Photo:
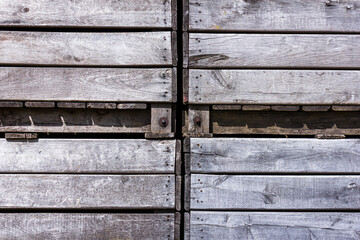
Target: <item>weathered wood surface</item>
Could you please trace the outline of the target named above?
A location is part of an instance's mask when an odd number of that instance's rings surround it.
[[[175,140],[156,140],[152,141],[141,139],[55,139],[39,139],[35,142],[16,142],[0,140],[0,172],[5,173],[20,173],[24,172],[47,173],[175,173]]]
[[[360,57],[360,36],[356,35],[345,35],[297,34],[219,34],[189,33],[189,67],[201,67],[205,68],[218,67],[237,68],[241,67],[268,68],[360,68],[360,63],[358,60]]]
[[[250,138],[219,138],[213,139],[191,138],[191,172],[200,173],[244,173],[248,172],[257,173],[286,173],[295,172],[302,173],[306,172],[311,173],[360,173],[360,140],[356,139],[325,140],[313,139]]]
[[[111,1],[107,0],[93,1],[70,1],[72,0],[61,1],[56,4],[51,0],[19,0],[15,1],[7,0],[0,1],[0,26],[59,26],[82,27],[121,27],[154,28],[170,28],[172,23],[171,8],[171,1],[155,0],[146,1],[142,0],[120,1]]]
[[[264,175],[260,176],[248,175],[213,175],[191,174],[191,209],[294,209],[358,209],[360,206],[360,176],[324,176],[310,175],[298,176],[274,175],[268,176]]]
[[[77,209],[105,208],[118,209],[175,209],[175,175],[69,175],[13,174],[4,174],[0,176],[0,208],[5,209],[32,208],[43,208],[56,209],[60,208]]]
[[[4,31],[0,33],[0,64],[14,64],[59,65],[65,65],[104,66],[108,65],[115,66],[126,66],[130,65],[137,66],[155,65],[159,66],[172,65],[171,46],[171,32],[130,32],[108,33],[99,32],[95,33],[91,33],[83,32],[79,33],[69,32],[19,32]]]
[[[88,101],[151,102],[172,102],[172,72],[170,68],[162,69],[145,69],[123,68],[36,68],[2,67],[0,70],[0,79],[1,85],[0,100],[64,101]]]
[[[85,109],[65,109],[59,108],[47,109],[25,108],[5,108],[0,110],[0,132],[60,132],[58,133],[65,132],[85,133],[89,132],[106,133],[123,133],[137,132],[139,133],[150,132],[151,123],[150,118],[150,110],[127,110]]]
[[[299,32],[303,31],[348,32],[360,32],[360,28],[359,24],[360,18],[360,2],[357,0],[347,0],[341,1],[331,0],[327,1],[321,0],[301,0],[285,1],[281,0],[267,1],[238,1],[224,0],[220,1],[214,0],[190,0],[189,25],[190,30],[247,31],[290,31]]]
[[[204,104],[227,104],[231,103],[244,104],[296,104],[300,105],[305,104],[360,104],[360,71],[330,71],[308,70],[199,70],[191,69],[189,72],[189,103]]]
[[[87,213],[6,213],[0,215],[0,239],[36,239],[43,240],[64,239],[68,240],[77,239],[86,240],[109,239],[174,239],[174,227],[175,225],[174,214],[121,214]]]
[[[190,240],[215,239],[213,240],[222,239],[264,239],[276,239],[280,240],[299,239],[307,240],[316,239],[339,239],[354,240],[359,238],[360,226],[360,213],[346,213],[330,212],[326,213],[316,212],[315,213],[303,212],[212,212],[192,211],[190,215]]]
[[[248,111],[244,112],[238,111],[212,111],[210,115],[213,134],[269,134],[292,135],[310,135],[323,134],[330,135],[335,134],[356,135],[360,135],[360,114],[357,112],[262,112]]]

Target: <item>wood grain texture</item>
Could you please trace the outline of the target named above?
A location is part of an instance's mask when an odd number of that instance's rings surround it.
[[[175,173],[175,140],[158,140],[152,141],[141,139],[39,139],[35,142],[11,142],[4,140],[0,140],[0,172],[5,173],[64,173]]]
[[[151,131],[150,110],[117,110],[95,109],[65,109],[59,108],[47,109],[25,108],[4,108],[0,110],[0,132],[41,132],[48,133],[52,132],[65,133],[90,133],[94,132],[99,133],[142,133]]]
[[[191,172],[200,173],[244,173],[248,172],[257,173],[288,173],[292,172],[305,173],[360,173],[360,140],[356,139],[325,140],[313,139],[309,139],[253,138],[217,138],[211,139],[191,138]]]
[[[213,134],[264,134],[287,135],[314,135],[319,134],[332,135],[336,134],[353,135],[360,135],[360,115],[356,112],[276,112],[236,111],[211,111],[210,116]]]
[[[0,208],[5,209],[34,208],[65,209],[92,209],[90,208],[107,209],[175,209],[175,175],[63,175],[19,174],[5,174],[0,176]]]
[[[87,213],[8,213],[4,214],[0,214],[0,239],[29,239],[50,240],[61,239],[70,240],[74,239],[85,240],[110,239],[165,239],[174,239],[174,214],[121,214]]]
[[[302,239],[306,240],[315,239],[340,239],[353,240],[359,238],[360,225],[360,217],[359,213],[344,213],[332,212],[326,213],[316,212],[312,213],[308,212],[219,212],[208,212],[192,211],[190,215],[190,235],[192,240],[197,240],[206,239],[210,240],[214,239],[242,239],[246,240],[259,239],[276,239],[280,240],[297,239]]]
[[[62,65],[104,66],[108,65],[115,66],[141,66],[152,65],[163,66],[172,64],[171,47],[171,32],[130,32],[108,33],[99,32],[93,33],[83,32],[79,33],[69,32],[27,32],[19,31],[15,32],[7,31],[0,32],[0,64],[20,64],[24,65],[28,64],[45,65]]]
[[[199,70],[191,69],[189,72],[189,103],[204,104],[227,104],[231,103],[242,104],[325,104],[360,104],[360,75],[360,71],[330,71],[308,70]]]
[[[360,57],[360,36],[356,35],[349,35],[293,34],[219,34],[189,33],[189,67],[200,67],[207,68],[216,67],[239,68],[244,67],[265,68],[359,68],[360,64],[358,60]]]
[[[106,0],[94,1],[90,0],[84,1],[75,1],[67,0],[59,2],[55,4],[52,0],[19,0],[15,1],[7,0],[0,1],[0,26],[45,26],[78,27],[101,27],[152,28],[170,28],[172,23],[171,14],[171,1],[155,0],[148,0],[114,1]]]
[[[360,206],[360,176],[299,176],[273,175],[269,176],[229,175],[213,175],[191,174],[191,209],[291,209],[333,209],[358,209]]]
[[[238,1],[224,0],[220,1],[214,0],[190,0],[189,26],[190,30],[245,31],[290,31],[299,32],[303,31],[346,32],[360,32],[360,27],[358,23],[360,20],[360,2],[357,0],[331,1],[313,0],[301,0],[285,1],[281,0],[267,1],[250,1],[244,0]]]

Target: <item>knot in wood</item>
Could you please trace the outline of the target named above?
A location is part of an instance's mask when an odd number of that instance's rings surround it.
[[[166,126],[167,128],[168,123],[168,119],[165,117],[163,117],[159,119],[159,124],[160,126],[165,128]]]

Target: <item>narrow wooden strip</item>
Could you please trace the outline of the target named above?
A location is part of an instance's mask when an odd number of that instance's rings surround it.
[[[89,213],[0,213],[0,225],[3,226],[0,231],[0,239],[81,239],[83,240],[112,239],[174,239],[175,225],[174,214],[159,213],[153,214],[121,214]]]
[[[329,110],[330,110],[331,106],[302,106],[302,110],[304,111],[311,112],[313,111],[318,112],[325,112]]]
[[[172,102],[175,103],[177,102],[178,92],[178,78],[177,69],[178,68],[174,67],[172,69]]]
[[[188,121],[188,133],[194,134],[195,135],[205,133],[209,133],[210,129],[210,113],[209,106],[205,105],[189,105],[189,111],[188,109],[189,114]]]
[[[175,215],[174,233],[174,240],[181,240],[181,223],[182,219],[181,218],[181,214],[180,212],[176,212]]]
[[[139,0],[125,1],[108,1],[102,0],[90,3],[81,1],[70,2],[68,1],[62,1],[55,5],[51,0],[19,0],[15,2],[8,0],[3,0],[0,4],[0,26],[48,26],[97,27],[155,28],[170,28],[172,25],[172,18],[171,14],[173,13],[171,6],[175,1],[152,0],[150,1]]]
[[[87,108],[98,109],[116,109],[117,107],[116,103],[87,103]]]
[[[3,91],[0,92],[0,100],[18,100],[53,101],[100,101],[104,102],[108,101],[125,102],[172,102],[172,96],[173,74],[170,68],[151,69],[123,68],[38,68],[28,67],[24,68],[14,67],[0,67],[0,81],[8,83],[2,86]],[[68,103],[58,103],[61,107]]]
[[[181,176],[176,176],[175,189],[175,208],[178,212],[182,210],[182,205],[181,207],[182,199],[182,176],[180,175]]]
[[[175,153],[175,174],[178,176],[182,175],[182,147],[181,140],[176,140]]]
[[[187,69],[183,69],[183,103],[186,104],[189,102],[189,70]]]
[[[0,208],[4,209],[33,208],[44,208],[57,209],[62,208],[75,209],[104,208],[123,209],[175,209],[175,175],[41,175],[37,174],[27,175],[6,174],[0,176]]]
[[[109,139],[40,139],[36,142],[8,142],[5,140],[0,140],[0,172],[5,173],[21,173],[25,172],[32,173],[146,173],[175,173],[175,140],[170,140],[152,141],[141,139],[119,139],[115,140]]]
[[[182,15],[183,19],[182,30],[183,32],[187,32],[189,29],[189,0],[182,0],[183,7],[183,11]]]
[[[5,138],[7,141],[18,140],[37,140],[38,136],[38,134],[36,133],[5,133]],[[1,155],[3,155],[3,153],[0,154]],[[1,140],[0,140],[1,142],[3,141]],[[7,150],[3,151],[6,152],[6,151]],[[3,161],[4,162],[7,160]]]
[[[193,138],[191,141],[191,173],[198,173],[265,173],[360,173],[360,139],[354,139],[328,140],[310,139],[296,139],[292,138],[288,139],[274,138],[219,138],[209,139]]]
[[[358,80],[360,77],[360,71],[313,70],[209,70],[199,70],[191,69],[189,72],[189,103],[200,104],[227,104],[278,105],[323,105],[346,104],[360,104],[360,83]]]
[[[2,53],[0,56],[0,64],[18,64],[57,65],[73,65],[104,66],[108,65],[115,66],[145,66],[152,65],[163,66],[172,64],[171,47],[171,32],[127,32],[107,33],[99,32],[95,33],[83,32],[25,32],[19,31],[15,32],[7,31],[0,32],[0,50]]]
[[[54,108],[55,106],[55,102],[25,102],[25,107],[32,108]]]
[[[249,239],[249,236],[253,236],[256,240],[257,236],[268,239],[344,239],[349,240],[358,238],[360,229],[360,213],[330,212],[261,212],[221,212],[199,211],[191,211],[191,217],[190,224],[191,232],[190,230],[191,239],[223,239],[224,237],[228,239]]]
[[[360,56],[360,35],[352,35],[290,34],[220,34],[190,33],[189,40],[189,66],[206,68],[217,67],[222,67],[235,68],[241,67],[301,68],[360,68],[360,63],[358,60]]]
[[[171,50],[172,62],[172,66],[176,67],[178,63],[178,55],[177,50],[178,52],[177,41],[177,33],[176,31],[172,31],[171,34]]]
[[[184,216],[184,240],[188,240],[192,239],[190,237],[190,214],[189,212],[185,212],[183,216]]]
[[[0,107],[3,108],[19,108],[23,107],[23,103],[21,102],[16,102],[4,101],[0,101]]]
[[[183,35],[183,68],[188,68],[189,64],[189,34],[188,32],[184,32]],[[184,0],[186,1],[188,0]]]
[[[151,104],[151,132],[156,134],[161,133],[171,133],[172,131],[172,109],[170,104]]]
[[[177,22],[178,14],[178,6],[177,8],[178,1],[174,0],[171,0],[171,26],[173,31],[177,31],[178,29],[177,24],[178,26],[178,20]],[[164,5],[168,3],[163,1]]]
[[[270,106],[258,105],[243,105],[242,108],[243,111],[268,111],[270,110]]]
[[[332,31],[339,32],[360,32],[360,26],[357,24],[360,20],[359,1],[355,0],[339,1],[326,1],[316,0],[312,1],[294,0],[289,2],[285,2],[280,0],[270,1],[246,1],[236,2],[229,0],[215,1],[217,0],[190,0],[190,30],[245,31],[292,31],[296,32],[305,31],[321,31],[328,32]]]
[[[360,106],[332,106],[332,110],[335,111],[360,111]]]
[[[123,104],[117,104],[117,109],[147,109],[147,104],[135,103],[127,103]]]
[[[271,106],[271,110],[274,111],[299,111],[300,107],[298,106]]]
[[[191,209],[298,209],[358,209],[360,205],[359,199],[360,195],[359,184],[360,186],[360,176],[275,176],[221,175],[211,175],[191,174]]]
[[[347,137],[343,134],[317,134],[316,133],[315,138],[320,139],[343,139]]]
[[[81,109],[86,108],[86,103],[82,102],[58,102],[57,105],[58,108],[70,108]]]
[[[240,105],[212,105],[212,110],[231,110],[229,111],[234,110],[241,110],[242,108],[242,106]]]
[[[186,211],[190,211],[191,192],[191,175],[189,174],[185,174],[184,177],[184,210]]]
[[[148,139],[164,139],[173,138],[175,137],[175,133],[174,132],[170,133],[156,133],[146,132],[145,134],[145,138]]]

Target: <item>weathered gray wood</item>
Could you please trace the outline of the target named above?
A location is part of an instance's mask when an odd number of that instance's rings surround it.
[[[281,0],[267,1],[238,1],[224,0],[220,1],[214,0],[190,0],[190,30],[215,30],[238,31],[293,31],[297,32],[302,31],[323,31],[327,32],[331,31],[340,32],[360,32],[360,28],[359,24],[360,18],[360,4],[358,0],[349,0],[339,1],[331,0],[327,1],[317,0],[301,0],[285,1]]]
[[[25,102],[25,107],[34,108],[54,108],[55,106],[55,102]]]
[[[274,111],[299,111],[300,107],[298,106],[284,106],[278,105],[280,106],[271,106],[271,110]]]
[[[20,31],[14,32],[8,31],[4,31],[0,33],[0,64],[23,64],[52,65],[98,65],[103,66],[107,65],[116,66],[126,66],[130,65],[139,66],[155,65],[159,66],[172,65],[171,46],[171,32],[129,32],[107,33],[98,32],[94,33],[80,32],[82,33],[66,32],[24,32]]]
[[[175,191],[175,207],[176,211],[180,212],[182,207],[181,205],[182,199],[182,188],[181,190],[182,182],[182,176],[176,176]]]
[[[307,212],[214,212],[192,211],[190,215],[190,235],[192,240],[199,240],[206,239],[210,240],[225,239],[242,239],[246,240],[259,239],[275,239],[279,240],[300,239],[306,240],[317,239],[339,239],[354,240],[359,238],[360,226],[360,213],[345,213],[331,212],[327,213],[317,212],[313,213]]]
[[[146,102],[172,102],[172,72],[170,68],[162,69],[104,68],[32,68],[2,67],[0,70],[0,79],[1,85],[0,100],[30,100],[75,101],[121,101],[125,102],[129,101]]]
[[[0,172],[5,173],[23,173],[21,172],[36,173],[175,173],[175,140],[158,140],[152,141],[141,139],[63,139],[38,139],[38,142],[9,142],[5,140],[0,140]]]
[[[312,112],[310,111],[320,112],[324,112],[328,111],[331,107],[332,106],[302,106],[302,110],[305,111]]]
[[[5,209],[32,208],[42,208],[57,209],[61,208],[76,209],[104,208],[121,209],[175,209],[175,175],[65,175],[15,174],[5,174],[0,176],[0,208]]]
[[[150,110],[107,110],[103,109],[99,110],[93,109],[66,109],[56,108],[50,109],[28,108],[4,108],[0,110],[0,132],[39,132],[48,133],[52,132],[65,133],[90,133],[94,132],[99,133],[140,133],[149,132],[151,129]]]
[[[227,175],[211,175],[191,174],[191,209],[358,209],[360,206],[360,176],[288,176],[284,175],[280,176],[273,175],[271,176]]]
[[[19,141],[17,140],[24,141],[28,141],[26,140],[33,141],[37,141],[38,135],[37,133],[5,133],[5,139],[8,141],[14,141],[12,140]],[[0,141],[4,141],[2,140],[0,140]]]
[[[14,102],[4,101],[0,101],[0,107],[3,108],[14,108],[23,107],[23,103],[21,102]]]
[[[243,105],[242,108],[243,111],[268,111],[270,110],[270,106],[258,105]]]
[[[179,212],[175,212],[175,221],[174,226],[175,224],[174,229],[174,240],[181,240],[181,221],[182,221],[181,217],[181,213]]]
[[[174,231],[175,223],[174,214],[156,213],[158,214],[115,214],[93,213],[2,213],[0,216],[0,239],[29,239],[50,240],[61,239],[70,240],[74,239],[85,240],[112,239],[174,239]]]
[[[147,104],[135,103],[128,103],[124,104],[117,104],[117,109],[147,109]]]
[[[166,133],[171,133],[172,131],[172,108],[170,104],[151,104],[151,132],[156,134],[161,133],[159,134]]]
[[[358,60],[360,57],[360,35],[345,35],[297,34],[221,34],[189,33],[189,67],[201,67],[205,68],[218,67],[226,67],[230,68],[247,67],[296,68],[360,68],[360,63]]]
[[[87,103],[86,107],[88,108],[97,109],[115,109],[117,108],[117,104],[115,103]]]
[[[308,70],[189,70],[189,103],[210,104],[227,104],[231,103],[246,104],[329,104],[360,104],[360,71],[330,71]]]
[[[219,138],[213,139],[191,138],[191,172],[200,173],[244,173],[248,172],[271,173],[288,173],[292,172],[305,173],[360,173],[360,140],[356,139],[327,140],[311,139],[252,138]]]
[[[231,111],[212,111],[210,116],[212,128],[212,132],[215,134],[264,134],[287,135],[314,135],[319,134],[332,135],[336,134],[353,135],[360,135],[360,115],[356,112],[281,112]]]
[[[185,212],[183,215],[184,219],[184,240],[190,240],[190,214],[189,212]],[[224,237],[223,235],[222,239]]]
[[[182,147],[181,140],[176,140],[175,151],[175,173],[177,176],[181,176],[182,174]]]
[[[142,0],[120,1],[110,1],[106,0],[94,1],[62,1],[56,4],[51,0],[19,0],[15,1],[7,0],[0,1],[0,26],[60,26],[83,27],[126,27],[149,28],[170,28],[172,24],[171,13],[171,1],[155,0],[146,1]]]
[[[335,111],[360,111],[360,106],[332,106],[332,110]]]
[[[241,110],[242,106],[240,105],[213,105],[212,108],[212,110],[231,110],[229,111],[234,110]]]
[[[208,133],[209,133],[210,129],[210,110],[208,105],[189,105],[188,115],[189,113],[188,122],[188,133],[190,133],[195,136],[199,134]]]
[[[184,32],[183,35],[183,68],[188,68],[189,64],[189,34],[188,32]]]
[[[58,102],[57,105],[58,108],[73,108],[77,109],[79,108],[81,109],[86,108],[86,103],[82,102]]]

